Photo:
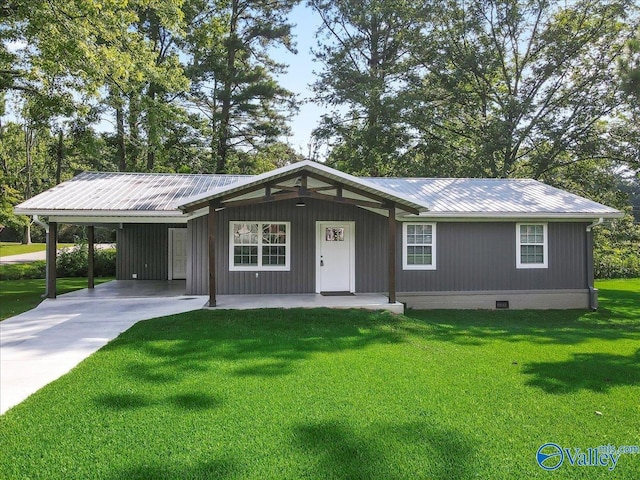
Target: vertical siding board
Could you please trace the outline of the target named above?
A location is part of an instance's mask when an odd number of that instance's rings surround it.
[[[387,292],[386,217],[349,205],[306,199],[307,207],[295,207],[295,202],[289,201],[226,209],[219,212],[217,252],[217,272],[219,294],[263,293],[310,293],[315,291],[316,271],[316,221],[354,221],[356,232],[356,292]],[[402,269],[402,227],[398,223],[397,291],[403,292],[562,289],[585,288],[585,223],[549,223],[549,269],[515,269],[516,240],[515,222],[437,222],[437,271],[406,271]],[[260,272],[257,280],[254,272],[229,272],[229,225],[229,221],[291,221],[291,272]],[[206,215],[191,221],[189,230],[191,250],[194,254],[189,257],[192,276],[188,293],[205,295],[208,290],[208,275],[206,263]],[[119,254],[118,271],[127,271],[128,243]],[[122,238],[127,238],[127,232],[123,231]]]
[[[549,248],[549,269],[516,269],[516,232],[515,223],[508,222],[498,223],[481,222],[467,223],[462,222],[456,223],[437,222],[437,271],[401,271],[398,291],[410,292],[431,291],[531,290],[542,289],[565,289],[584,288],[585,254],[584,231],[587,224],[548,222]]]
[[[117,267],[117,279],[130,279],[135,272],[140,280],[166,280],[168,276],[168,228],[181,228],[185,225],[159,224],[125,224],[118,232]]]

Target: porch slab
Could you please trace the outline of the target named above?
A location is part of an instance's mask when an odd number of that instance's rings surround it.
[[[216,307],[204,307],[211,310],[224,309],[234,309],[238,310],[272,308],[281,308],[285,309],[296,308],[321,308],[344,309],[385,310],[398,314],[404,313],[404,304],[399,302],[390,303],[387,296],[379,294],[365,294],[360,294],[344,296],[325,296],[318,294],[277,294],[261,295],[256,294],[248,295],[217,295]]]
[[[139,298],[162,297],[178,297],[183,296],[186,289],[186,280],[159,281],[153,280],[114,280],[102,284],[96,285],[94,289],[83,289],[61,295],[58,297],[71,298]]]

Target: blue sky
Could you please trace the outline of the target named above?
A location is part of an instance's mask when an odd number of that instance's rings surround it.
[[[313,103],[310,98],[312,94],[310,86],[315,80],[314,70],[319,72],[323,66],[313,60],[310,50],[315,44],[315,32],[320,24],[320,20],[317,14],[303,4],[298,4],[293,10],[289,20],[295,26],[293,30],[298,52],[296,56],[283,48],[273,51],[273,58],[280,62],[285,63],[289,66],[287,74],[280,76],[279,80],[282,86],[298,95],[300,100],[307,100],[301,105],[299,114],[292,119],[291,124],[292,135],[287,139],[301,155],[308,155],[308,145],[311,132],[317,125],[321,115],[328,110]]]

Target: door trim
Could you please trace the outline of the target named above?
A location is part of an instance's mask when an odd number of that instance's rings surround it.
[[[320,221],[316,221],[316,228],[315,241],[316,245],[315,252],[315,264],[316,278],[315,293],[320,293],[321,289],[321,273],[319,265],[320,263],[320,253],[322,233],[322,224],[347,225],[350,231],[349,240],[350,273],[349,286],[349,292],[355,293],[355,285],[356,281],[355,268],[355,221],[344,221],[322,220]]]
[[[168,280],[173,280],[173,252],[174,254],[173,247],[173,232],[177,230],[187,230],[183,228],[168,228]],[[187,266],[189,260],[187,257]]]

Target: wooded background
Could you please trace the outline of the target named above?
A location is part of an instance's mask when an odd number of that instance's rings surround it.
[[[353,174],[368,176],[476,177],[531,177],[626,211],[627,217],[598,229],[596,260],[599,276],[640,276],[640,87],[640,30],[638,0],[437,0],[422,2],[398,0],[308,0],[304,7],[320,20],[313,51],[319,69],[306,100],[283,88],[277,78],[288,67],[272,58],[276,48],[296,51],[289,15],[299,1],[291,0],[6,0],[0,3],[0,223],[6,227],[2,234],[30,241],[29,218],[13,215],[12,206],[85,170],[200,173],[258,173],[302,159],[301,153],[286,141],[291,117],[303,100],[324,105],[329,113],[318,119],[306,156]]]

